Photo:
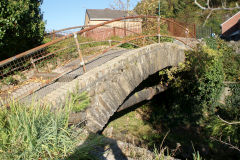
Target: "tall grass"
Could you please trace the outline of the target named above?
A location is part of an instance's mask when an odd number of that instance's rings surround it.
[[[73,152],[76,145],[75,134],[76,130],[72,127],[68,127],[68,120],[70,109],[68,108],[54,112],[52,112],[49,106],[45,106],[33,103],[30,105],[25,105],[18,103],[12,102],[9,107],[4,107],[0,109],[0,159],[60,159],[64,157]]]
[[[83,111],[89,106],[90,102],[90,98],[88,97],[88,93],[86,92],[84,92],[80,94],[76,93],[71,93],[69,94],[69,98],[66,99],[68,99],[66,103],[66,104],[70,109],[71,107],[71,111],[76,113],[79,112]],[[77,88],[78,90],[78,85]]]

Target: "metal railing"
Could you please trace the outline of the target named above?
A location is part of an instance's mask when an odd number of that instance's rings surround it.
[[[193,48],[192,42],[196,36],[196,30],[181,24],[171,19],[163,18],[156,16],[131,16],[129,17],[123,17],[92,26],[82,26],[72,27],[52,32],[45,35],[52,37],[51,41],[47,43],[12,57],[0,62],[0,77],[1,81],[0,86],[0,97],[4,98],[13,96],[19,98],[23,97],[48,84],[51,83],[66,73],[77,68],[82,67],[85,73],[86,71],[85,64],[100,55],[123,44],[127,43],[132,46],[139,47],[154,43],[159,43],[165,41],[172,41],[175,39]],[[80,62],[64,70],[64,66],[77,59]],[[44,75],[44,73],[48,75],[54,73],[55,76],[50,76],[46,79],[35,75]],[[23,89],[26,84],[36,85],[36,88],[26,87]],[[61,71],[58,70],[62,67]],[[20,96],[17,95],[18,91]]]
[[[212,28],[210,27],[197,26],[196,29],[196,38],[199,39],[203,38],[207,38],[211,37],[213,32],[212,33]]]

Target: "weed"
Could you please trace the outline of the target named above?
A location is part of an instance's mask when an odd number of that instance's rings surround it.
[[[10,85],[14,85],[18,84],[18,80],[14,79],[13,76],[9,76],[5,78],[4,78],[2,82],[4,83],[2,84]]]
[[[69,108],[72,108],[72,111],[76,113],[76,112],[80,112],[84,110],[88,107],[90,102],[90,98],[88,96],[87,92],[84,92],[80,94],[76,93],[70,93],[69,100],[67,101],[67,105],[71,107]]]
[[[1,108],[0,113],[0,151],[2,152],[0,155],[0,159],[57,159],[62,158],[66,156],[73,151],[76,143],[75,138],[73,135],[74,131],[74,127],[68,127],[69,108],[59,110],[54,113],[51,110],[49,106],[43,106],[39,104],[32,103],[30,106],[21,104],[19,103],[11,102],[10,106]]]
[[[196,153],[194,146],[192,142],[191,141],[194,152],[193,155],[193,160],[202,160],[201,156],[200,155],[198,150]]]
[[[133,45],[128,43],[125,43],[119,46],[122,48],[131,49],[133,49],[137,47]]]

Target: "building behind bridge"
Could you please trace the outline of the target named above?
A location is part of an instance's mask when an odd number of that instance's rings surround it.
[[[221,37],[227,40],[240,40],[240,11],[234,15],[223,23],[221,25],[222,33]]]
[[[87,32],[83,34],[85,35],[84,36],[91,38],[95,40],[105,40],[111,37],[116,36],[122,37],[132,35],[138,33],[136,34],[142,33],[142,24],[141,20],[137,19],[130,19],[126,20],[116,21]],[[127,11],[118,10],[106,9],[88,9],[86,10],[85,19],[85,26],[91,26],[99,24],[118,18],[125,17],[129,16],[129,15]]]

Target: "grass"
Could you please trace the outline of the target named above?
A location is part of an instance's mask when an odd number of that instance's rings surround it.
[[[90,102],[90,98],[88,97],[88,93],[86,92],[84,92],[80,94],[72,93],[70,93],[69,97],[69,101],[67,101],[67,105],[70,106],[72,112],[79,112],[83,111],[89,106]]]
[[[170,126],[166,126],[163,121],[159,120],[158,117],[154,117],[158,114],[161,114],[160,108],[156,107],[156,110],[153,112],[158,112],[155,114],[151,113],[154,111],[148,111],[150,110],[149,104],[145,104],[137,109],[131,111],[111,121],[106,128],[106,132],[103,132],[104,135],[108,136],[108,130],[112,127],[112,132],[113,138],[123,141],[127,141],[128,142],[136,145],[140,147],[147,148],[154,152],[155,158],[157,160],[167,159],[171,159],[171,157],[179,156],[183,153],[187,152],[189,146],[191,146],[190,140],[194,140],[194,143],[201,144],[202,137],[194,134],[190,129],[180,128],[175,128]],[[193,154],[189,153],[188,158],[196,160],[202,160],[199,152],[194,150]],[[170,129],[171,129],[170,134],[166,134]],[[152,118],[157,121],[151,121]],[[200,141],[200,143],[197,142]]]
[[[192,146],[194,151],[193,156],[193,160],[202,160],[202,156],[201,158],[199,151],[196,152],[195,148],[192,142]]]
[[[84,93],[77,96],[75,93],[74,98],[69,100],[66,104],[64,108],[54,111],[54,113],[48,105],[41,105],[37,103],[33,102],[29,105],[19,103],[12,101],[9,107],[5,106],[1,108],[0,113],[0,159],[8,160],[15,159],[63,159],[67,157],[76,152],[80,154],[79,158],[84,159],[90,157],[89,152],[91,150],[91,146],[87,145],[81,149],[76,149],[77,144],[80,140],[84,140],[83,133],[83,129],[75,126],[69,126],[68,122],[70,113],[76,110],[74,108],[79,96],[82,101],[86,98],[86,94]],[[83,103],[77,103],[77,109],[82,106],[86,107],[86,101]]]
[[[50,107],[46,106],[42,106],[34,103],[29,106],[23,105],[19,103],[12,102],[8,108],[5,107],[1,109],[0,114],[0,152],[1,150],[0,159],[47,159],[62,158],[66,156],[73,151],[74,147],[76,143],[74,139],[73,128],[68,127],[68,123],[69,109],[60,110],[55,113],[51,112]]]
[[[107,128],[113,127],[115,133],[113,134],[117,135],[122,133],[126,133],[127,135],[124,137],[130,137],[132,138],[146,140],[147,138],[146,134],[147,135],[150,132],[154,133],[150,125],[149,125],[142,120],[137,110],[134,111],[130,112],[115,120],[109,123],[108,127]],[[122,140],[124,140],[123,138]],[[142,127],[139,127],[140,126]]]
[[[37,68],[41,71],[45,71],[43,72],[49,71],[54,69],[61,65],[61,66],[67,63],[72,60],[77,59],[79,56],[74,38],[70,37],[50,46],[43,51],[47,53],[52,53],[54,52],[55,54],[50,56],[45,59],[41,60],[37,63]],[[92,55],[102,51],[108,46],[108,42],[95,42],[91,43],[93,40],[89,38],[81,37],[83,36],[78,36],[78,43],[84,43],[86,44],[80,44],[80,49],[84,57],[85,56]],[[49,38],[45,37],[44,42],[49,42]],[[51,66],[50,70],[48,66]],[[84,42],[90,42],[90,43],[86,43]]]

